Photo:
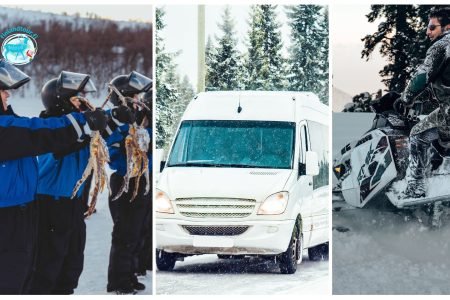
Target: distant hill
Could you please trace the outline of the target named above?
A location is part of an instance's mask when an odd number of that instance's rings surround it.
[[[24,72],[31,76],[31,80],[26,89],[18,90],[24,96],[27,90],[34,93],[42,88],[46,81],[57,76],[61,70],[65,70],[90,74],[101,94],[106,93],[107,83],[115,76],[135,70],[150,77],[152,73],[152,23],[119,21],[103,19],[93,14],[88,17],[65,15],[35,11],[29,11],[16,8],[0,7],[0,33],[12,27],[21,26],[30,29],[39,36],[36,40],[38,47],[37,54],[32,62],[24,66],[19,66]]]
[[[349,94],[333,86],[332,93],[332,110],[335,112],[341,112],[346,104],[352,102],[352,96]]]

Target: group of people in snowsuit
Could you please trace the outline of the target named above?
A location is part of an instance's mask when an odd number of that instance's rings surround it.
[[[110,167],[114,172],[110,178],[112,191],[109,202],[110,211],[114,223],[108,273],[107,291],[122,294],[131,294],[144,289],[144,285],[138,282],[136,275],[145,272],[151,261],[151,244],[147,247],[151,229],[151,192],[145,194],[142,188],[146,185],[141,183],[137,198],[130,202],[130,193],[124,193],[118,200],[112,201],[122,183],[127,163],[124,141],[132,124],[143,125],[151,137],[151,79],[134,71],[127,75],[118,75],[110,83],[121,95],[111,91],[110,100],[115,107],[105,111],[99,108],[92,111],[84,100],[85,94],[96,90],[89,75],[65,71],[45,84],[41,93],[42,102],[45,108],[38,118],[19,117],[8,103],[10,90],[19,88],[31,80],[26,74],[4,60],[0,60],[0,134],[2,142],[0,149],[0,232],[0,294],[73,294],[83,269],[86,238],[85,211],[90,185],[88,180],[72,199],[72,193],[77,182],[82,176],[90,156],[90,140],[92,131],[99,131],[106,141],[110,154]],[[131,101],[125,105],[119,102],[119,97],[131,99],[135,102],[144,102],[145,106],[138,106]],[[130,185],[134,185],[135,178],[131,178]],[[150,150],[148,156],[151,162]]]

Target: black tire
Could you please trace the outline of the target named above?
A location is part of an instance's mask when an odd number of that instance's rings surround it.
[[[313,261],[328,260],[329,254],[329,248],[328,243],[324,243],[324,244],[317,245],[317,246],[309,248],[308,251],[309,260]]]
[[[290,242],[287,250],[280,255],[279,264],[281,274],[294,274],[297,269],[297,264],[301,263],[303,252],[303,238],[300,231],[298,224],[297,223],[294,227]]]
[[[156,263],[158,270],[163,271],[170,271],[174,268],[177,258],[176,254],[172,253],[169,253],[159,249],[156,249]]]

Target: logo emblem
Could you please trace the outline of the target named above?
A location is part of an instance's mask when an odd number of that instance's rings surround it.
[[[31,62],[35,56],[37,52],[37,44],[34,38],[27,34],[23,33],[16,33],[18,34],[13,34],[6,37],[2,44],[1,51],[3,58],[12,64],[17,65],[22,65],[27,64]]]

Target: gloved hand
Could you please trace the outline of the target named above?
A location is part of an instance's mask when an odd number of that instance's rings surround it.
[[[151,111],[144,108],[139,111],[136,112],[136,122],[141,125],[145,117],[147,117],[148,122],[150,122],[151,124],[152,120]]]
[[[86,119],[86,121],[89,127],[92,131],[100,131],[105,129],[107,125],[107,119],[105,115],[103,110],[97,107],[95,111],[88,111],[84,112],[84,115]]]
[[[112,109],[111,112],[112,117],[121,123],[132,124],[136,121],[136,117],[133,111],[128,107],[122,105]]]
[[[401,115],[404,115],[406,112],[406,107],[405,103],[400,96],[393,104],[393,107],[396,112]]]

